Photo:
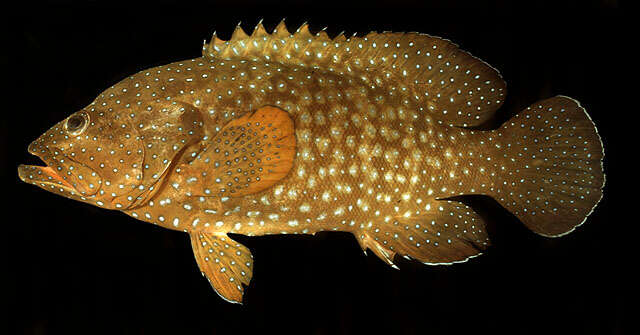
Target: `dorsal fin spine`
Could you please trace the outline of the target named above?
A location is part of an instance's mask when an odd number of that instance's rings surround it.
[[[309,30],[309,24],[305,22],[305,23],[298,28],[297,31],[296,35],[298,35],[303,38],[311,38],[312,36]]]
[[[303,28],[303,27],[308,25],[309,24],[305,21],[304,23],[297,28],[295,33],[298,34],[300,33]]]
[[[261,37],[269,35],[264,27],[264,26],[262,22],[264,21],[261,19],[256,26],[250,37],[253,38]]]
[[[249,37],[242,28],[241,26],[241,22],[239,22],[235,29],[229,42],[234,42],[238,40],[242,40],[247,38]]]
[[[287,28],[285,23],[285,19],[283,18],[280,22],[274,29],[272,33],[273,36],[280,38],[288,37],[290,34]]]

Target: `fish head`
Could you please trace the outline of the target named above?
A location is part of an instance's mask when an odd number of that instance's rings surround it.
[[[126,116],[100,109],[95,106],[90,106],[73,114],[56,124],[29,145],[28,151],[42,160],[46,166],[20,165],[18,169],[19,177],[25,182],[33,184],[53,193],[69,198],[113,209],[126,207],[134,202],[133,194],[137,192],[142,179],[143,144],[131,121]]]

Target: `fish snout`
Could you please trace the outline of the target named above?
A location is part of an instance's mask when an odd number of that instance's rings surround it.
[[[28,183],[32,183],[31,181],[34,177],[30,174],[33,170],[33,166],[22,164],[21,163],[18,167],[18,175],[20,179],[24,182]]]
[[[31,143],[28,147],[28,152],[40,158],[45,164],[44,166],[22,164],[18,166],[18,175],[21,180],[28,183],[33,184],[47,190],[68,197],[76,195],[85,196],[91,196],[97,192],[102,182],[100,176],[88,166],[76,161],[67,155],[62,148],[49,144],[48,137],[46,133],[39,138]]]
[[[58,174],[50,166],[39,166],[20,164],[18,167],[18,177],[24,182],[35,185],[48,191],[62,195],[67,197],[71,197],[77,194],[75,188]]]
[[[37,139],[29,144],[28,149],[27,149],[29,153],[36,155],[39,149],[40,145],[38,142],[39,142],[39,139]]]

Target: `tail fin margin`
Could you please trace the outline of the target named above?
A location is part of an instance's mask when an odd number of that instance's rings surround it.
[[[543,236],[556,237],[566,235],[585,222],[602,198],[605,179],[603,162],[604,156],[603,144],[593,121],[577,100],[564,96],[558,96],[535,103],[514,117],[495,131],[503,144],[499,150],[511,171],[503,175],[500,187],[495,189],[493,197],[522,221],[529,229]]]

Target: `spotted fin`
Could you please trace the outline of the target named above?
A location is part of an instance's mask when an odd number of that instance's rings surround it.
[[[193,195],[204,196],[238,197],[259,192],[268,188],[283,178],[293,166],[296,144],[293,121],[287,112],[276,107],[265,106],[252,113],[247,114],[230,122],[207,144],[205,149],[191,162],[182,174],[186,176],[192,176],[197,178],[187,179],[186,185]],[[206,176],[200,178],[202,171],[206,171]]]
[[[252,277],[253,261],[252,255],[248,248],[232,240],[225,234],[202,233],[194,232],[190,234],[195,257],[202,274],[207,278],[214,289],[222,298],[229,302],[242,304],[243,292],[243,284],[248,286]]]
[[[570,232],[583,223],[602,197],[605,178],[603,167],[604,152],[602,142],[590,117],[577,101],[564,96],[558,96],[534,104],[507,122],[499,129],[493,132],[492,136],[503,145],[493,148],[496,157],[504,157],[505,168],[509,173],[500,174],[503,179],[489,194],[520,219],[528,228],[541,235],[552,237],[561,236]]]
[[[412,213],[394,216],[376,223],[370,228],[360,231],[356,235],[363,249],[369,249],[388,264],[395,267],[393,260],[396,254],[411,258],[430,265],[447,264],[463,262],[482,253],[489,245],[489,241],[484,222],[472,209],[465,205],[454,201],[431,199],[433,200],[421,203],[419,208]]]
[[[239,25],[229,41],[223,41],[214,35],[210,43],[203,46],[203,56],[211,58],[259,60],[312,68],[357,77],[371,85],[387,85],[395,89],[409,89],[421,110],[431,115],[441,124],[459,126],[476,126],[491,118],[503,102],[506,92],[506,84],[497,70],[481,60],[458,48],[456,44],[438,37],[416,33],[372,32],[363,37],[346,37],[341,34],[331,40],[324,30],[312,35],[307,24],[302,25],[295,33],[290,33],[283,21],[269,34],[260,22],[249,37]]]

